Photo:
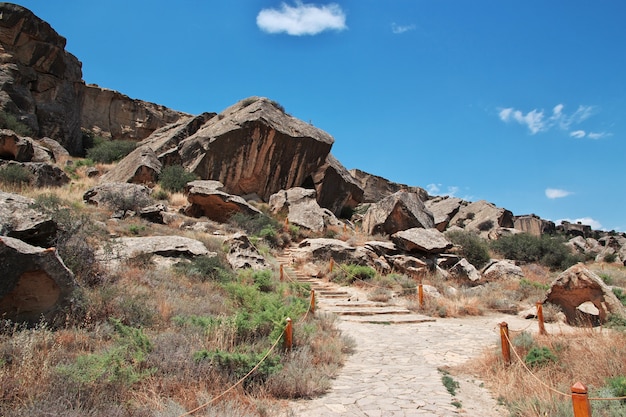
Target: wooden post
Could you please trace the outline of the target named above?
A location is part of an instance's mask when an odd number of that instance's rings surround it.
[[[316,304],[315,297],[315,290],[312,289],[311,292],[310,309],[310,311],[313,315],[315,312],[315,302]]]
[[[285,331],[284,347],[286,351],[291,351],[293,342],[293,335],[292,320],[288,316]]]
[[[503,359],[506,366],[510,365],[511,361],[510,349],[509,338],[508,324],[505,322],[500,323],[500,328],[501,342]]]
[[[330,265],[329,270],[330,268],[330,273],[334,272],[333,271],[334,265],[334,260],[331,256],[330,263]]]
[[[537,316],[539,328],[539,334],[542,335],[547,335],[547,332],[545,328],[544,321],[542,305],[541,301],[536,303],[537,312]]]
[[[420,309],[423,309],[424,305],[424,299],[423,284],[420,283],[418,286],[418,296]]]
[[[575,417],[590,417],[592,416],[590,403],[588,397],[587,392],[587,387],[579,381],[574,384],[571,388],[573,409]]]
[[[283,264],[280,264],[280,282],[283,282],[284,278],[284,269]]]
[[[347,226],[345,222],[343,225],[343,233],[345,234],[347,231]]]

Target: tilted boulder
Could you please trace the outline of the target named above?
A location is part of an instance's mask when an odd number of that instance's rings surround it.
[[[400,191],[385,198],[376,204],[372,204],[364,216],[362,222],[364,231],[370,235],[379,234],[386,234],[390,235],[399,231],[416,227],[427,228],[434,228],[434,220],[432,214],[426,208],[424,204],[417,194],[409,192]]]
[[[98,206],[106,206],[115,211],[129,212],[130,211],[137,212],[143,208],[153,205],[154,201],[150,196],[152,190],[144,185],[125,183],[104,183],[91,188],[84,193],[83,199],[86,203]]]
[[[353,209],[363,201],[363,191],[354,178],[342,164],[330,153],[326,159],[326,163],[312,174],[312,181],[315,187],[317,197],[317,201],[319,205],[331,211],[336,216],[341,216],[343,209]]]
[[[368,203],[376,203],[389,196],[400,191],[408,192],[417,194],[422,201],[428,200],[429,196],[427,191],[422,188],[398,183],[392,182],[382,177],[368,173],[358,169],[352,169],[349,172],[356,181],[356,182],[364,192],[363,198],[363,202]]]
[[[482,273],[483,277],[487,280],[491,281],[503,279],[520,279],[525,278],[521,268],[512,261],[508,260],[497,260],[490,263],[483,268]]]
[[[358,248],[338,239],[316,238],[302,240],[296,249],[291,252],[294,257],[298,260],[309,261],[315,260],[322,261],[330,261],[331,257],[335,262],[351,263],[363,265],[368,265],[369,258],[362,248]]]
[[[445,252],[453,247],[453,243],[446,238],[444,234],[435,228],[426,229],[422,228],[410,228],[412,229],[403,230],[395,233],[391,236],[392,240],[398,248],[405,250],[407,252],[420,252],[428,254],[439,254]]]
[[[387,261],[393,266],[394,270],[404,273],[413,277],[418,277],[423,278],[431,268],[431,263],[426,260],[418,258],[414,256],[399,254],[399,255],[386,256]]]
[[[54,248],[46,249],[30,245],[20,240],[8,237],[0,237],[0,317],[20,322],[37,323],[42,317],[49,321],[53,321],[58,313],[71,304],[73,292],[78,286],[71,271],[66,267]]]
[[[0,3],[0,48],[2,52],[2,65],[0,65],[0,108],[17,115],[19,120],[29,126],[37,137],[49,137],[58,141],[73,155],[81,154],[83,150],[81,126],[82,76],[81,64],[76,57],[65,51],[66,40],[46,23],[24,7],[8,3]]]
[[[11,160],[22,162],[32,161],[35,152],[34,149],[33,142],[27,138],[19,136],[11,130],[7,129],[0,129],[0,159]]]
[[[465,280],[470,282],[468,283],[476,283],[481,280],[482,277],[479,271],[478,271],[467,259],[463,258],[453,266],[449,271],[455,278]]]
[[[270,266],[265,259],[259,252],[246,235],[241,233],[237,233],[226,240],[223,243],[229,247],[227,255],[227,259],[233,270],[246,269],[260,270],[269,268]]]
[[[609,315],[615,315],[620,317],[626,319],[626,309],[608,286],[604,283],[602,279],[590,270],[586,268],[584,264],[579,263],[562,272],[551,285],[544,301],[560,306],[570,324],[587,324],[584,316],[580,316],[577,309],[580,305],[586,302],[591,302],[599,311],[599,317],[600,323],[604,323],[607,319]]]
[[[25,241],[32,245],[43,246],[51,246],[57,231],[57,225],[49,215],[33,208],[34,200],[17,194],[7,193],[0,190],[0,235],[7,236]]]
[[[46,148],[52,153],[53,157],[53,161],[58,163],[62,161],[64,158],[68,158],[70,155],[68,151],[57,141],[48,137],[44,137],[38,141],[41,146]]]
[[[468,203],[459,198],[444,196],[442,197],[436,197],[424,202],[425,206],[433,215],[435,226],[439,231],[444,232],[447,228],[451,220],[458,212],[462,206]]]
[[[473,231],[477,232],[484,237],[489,237],[491,232],[499,228],[514,228],[513,216],[512,212],[503,208],[499,208],[492,204],[483,200],[468,204],[467,206],[461,207],[457,214],[451,219],[450,224],[460,227],[468,231]]]
[[[53,164],[38,162],[26,162],[20,163],[9,160],[9,164],[13,164],[21,166],[30,172],[30,180],[29,182],[32,186],[40,188],[45,187],[59,187],[69,183],[70,179],[62,169]]]
[[[227,222],[234,213],[242,213],[252,216],[261,214],[261,211],[246,202],[243,198],[229,194],[223,191],[223,184],[217,181],[203,180],[198,180],[190,182],[186,186],[187,198],[190,204],[184,210],[186,215],[193,217],[198,217],[205,216],[212,220],[222,223]]]
[[[158,159],[156,153],[148,146],[142,146],[137,148],[124,158],[112,169],[100,178],[100,183],[113,182],[125,182],[152,185],[157,183],[159,174],[161,173],[162,164]]]
[[[272,195],[269,200],[270,210],[274,213],[281,213],[287,216],[289,223],[317,232],[323,231],[325,227],[329,225],[339,226],[341,224],[332,213],[327,209],[322,209],[317,202],[315,198],[316,194],[315,190],[307,189],[297,187],[286,190],[282,190]]]

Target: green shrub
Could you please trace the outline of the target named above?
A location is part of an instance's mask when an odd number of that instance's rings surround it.
[[[612,290],[615,295],[621,302],[625,307],[626,305],[626,292],[620,288],[613,288]]]
[[[541,347],[533,346],[529,351],[525,358],[525,363],[530,367],[540,367],[548,364],[557,361],[557,358],[554,354],[549,348],[545,347]]]
[[[533,347],[535,343],[532,334],[526,331],[522,331],[522,332],[512,339],[512,344],[516,347],[521,348],[525,350],[529,350]]]
[[[7,186],[21,187],[28,184],[32,180],[32,175],[30,171],[22,165],[12,163],[7,165],[0,167],[0,183],[1,183]]]
[[[617,257],[616,253],[608,253],[604,255],[603,260],[604,262],[608,263],[612,263],[616,262],[617,258]]]
[[[164,167],[159,176],[159,183],[163,189],[172,192],[182,192],[188,182],[194,181],[198,178],[196,174],[186,171],[182,165],[171,165],[171,166]]]
[[[231,268],[218,256],[208,257],[210,256],[200,256],[195,258],[188,262],[183,262],[176,265],[175,268],[189,276],[197,278],[202,282],[211,281],[225,283],[233,280],[235,276]]]
[[[271,354],[261,362],[267,352],[261,352],[257,353],[251,352],[234,352],[232,353],[219,350],[210,351],[206,350],[202,350],[194,353],[194,359],[197,361],[209,360],[213,366],[230,376],[234,380],[238,380],[250,372],[256,365],[260,363],[257,369],[245,380],[245,384],[249,386],[252,384],[263,383],[273,374],[279,372],[282,368],[280,361],[280,356],[276,354]]]
[[[454,231],[446,233],[446,236],[452,243],[460,247],[460,255],[464,257],[472,265],[479,269],[483,267],[490,260],[489,247],[486,241],[474,233],[463,231]]]
[[[446,389],[450,394],[450,395],[454,396],[456,395],[456,391],[460,386],[460,384],[451,377],[448,372],[444,371],[440,370],[443,374],[441,379],[443,384]]]
[[[9,129],[13,131],[20,136],[33,136],[34,132],[29,126],[22,122],[13,114],[9,113],[5,111],[0,111],[0,128],[5,129]]]
[[[376,270],[368,266],[353,264],[348,264],[346,265],[336,265],[333,271],[331,278],[332,281],[344,284],[349,284],[357,280],[364,280],[362,281],[370,280],[376,276]]]
[[[261,213],[254,215],[250,215],[240,212],[239,212],[232,215],[229,220],[229,223],[234,226],[245,230],[250,235],[260,237],[264,237],[261,235],[270,236],[281,228],[281,224],[275,219],[265,214]]]
[[[626,397],[626,376],[618,376],[608,379],[607,382],[608,386],[611,388],[615,397]]]
[[[112,163],[120,160],[126,156],[136,148],[136,142],[121,140],[114,140],[110,141],[104,141],[87,150],[86,156],[93,161],[103,163]]]
[[[515,235],[504,236],[497,240],[491,243],[492,249],[501,255],[506,258],[528,263],[537,262],[553,270],[559,269],[564,270],[581,260],[573,255],[565,245],[563,238],[547,236],[538,237],[525,233],[513,234]]]
[[[494,226],[494,224],[493,220],[485,220],[477,225],[478,230],[481,231],[487,231],[491,230]]]

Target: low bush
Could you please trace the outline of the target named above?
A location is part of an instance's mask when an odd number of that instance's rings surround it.
[[[110,141],[103,141],[91,148],[87,150],[86,157],[94,161],[107,164],[119,161],[133,151],[136,147],[136,142],[121,140],[114,140]]]
[[[9,129],[13,131],[20,136],[33,136],[34,132],[28,125],[22,122],[18,119],[16,115],[9,113],[5,111],[0,111],[0,129]]]
[[[478,269],[482,268],[490,260],[489,247],[486,241],[474,233],[462,231],[453,231],[446,233],[446,236],[452,243],[460,247],[460,255],[464,257],[469,262]]]
[[[527,263],[539,263],[553,270],[564,270],[582,260],[570,252],[570,251],[564,244],[564,238],[548,236],[537,237],[526,233],[520,233],[518,234],[504,236],[497,240],[491,242],[491,248],[505,258]]]
[[[235,275],[230,266],[226,264],[222,258],[218,256],[208,257],[210,256],[200,256],[195,258],[188,262],[184,262],[178,263],[175,267],[178,271],[192,277],[196,278],[202,282],[209,281],[213,281],[223,283],[229,282],[235,279]]]
[[[159,183],[163,190],[171,192],[181,192],[185,189],[186,184],[197,179],[198,178],[196,174],[186,171],[182,165],[171,165],[171,166],[164,167],[159,176]]]
[[[368,281],[375,277],[377,273],[374,269],[368,266],[353,264],[347,264],[345,265],[336,265],[331,276],[331,281],[343,284],[349,284],[357,280]]]
[[[552,362],[556,362],[557,358],[554,354],[549,348],[545,347],[541,347],[533,346],[529,351],[526,356],[524,360],[526,364],[530,367],[539,367],[544,366]]]
[[[0,167],[0,183],[6,186],[11,187],[15,187],[20,188],[24,186],[29,184],[32,178],[32,174],[28,169],[21,165],[12,163],[7,165]]]

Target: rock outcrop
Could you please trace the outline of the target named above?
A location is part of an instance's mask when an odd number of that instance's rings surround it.
[[[135,149],[114,167],[100,178],[100,183],[113,182],[124,182],[144,184],[149,185],[153,185],[158,181],[158,177],[161,172],[162,165],[154,151],[148,146],[142,146]]]
[[[551,234],[555,233],[556,229],[555,223],[551,221],[541,219],[541,218],[533,214],[529,215],[519,216],[514,216],[514,228],[526,233],[536,236],[540,236],[544,234]]]
[[[50,216],[32,207],[35,200],[16,194],[0,191],[0,236],[7,236],[25,241],[32,245],[49,247],[52,243],[57,230],[57,226]]]
[[[37,137],[49,137],[58,141],[72,154],[79,154],[83,152],[81,125],[81,105],[83,88],[81,64],[76,57],[65,51],[66,40],[47,24],[25,8],[11,3],[0,3],[0,52],[0,108],[15,115],[34,132]]]
[[[326,163],[321,166],[317,171],[312,174],[312,181],[314,184],[317,195],[317,201],[320,206],[330,210],[336,216],[341,216],[343,210],[349,209],[353,209],[363,201],[363,191],[360,187],[357,182],[343,165],[330,153],[326,159]]]
[[[11,130],[5,129],[0,129],[0,159],[8,160],[12,160],[20,162],[25,162],[30,161],[33,159],[35,151],[34,150],[33,142],[27,138],[18,136],[16,133]]]
[[[399,191],[383,199],[376,204],[372,204],[363,217],[363,227],[364,231],[371,235],[378,234],[386,234],[391,235],[399,231],[416,227],[427,228],[434,228],[434,220],[432,214],[428,211],[420,198],[416,193]]]
[[[234,213],[243,213],[250,216],[261,214],[261,211],[246,202],[243,198],[229,194],[223,191],[224,185],[218,181],[202,180],[196,180],[187,184],[186,188],[187,198],[190,204],[185,209],[185,214],[192,217],[198,217],[205,216],[212,220],[222,223],[227,222]]]
[[[102,205],[106,206],[115,211],[119,211],[126,212],[130,211],[137,212],[143,208],[153,205],[154,201],[150,196],[152,190],[144,185],[125,183],[104,183],[88,190],[83,194],[83,199],[86,203],[98,206]]]
[[[364,192],[363,198],[363,202],[368,203],[376,203],[385,198],[397,192],[402,191],[417,194],[422,201],[428,200],[429,196],[426,190],[419,187],[410,186],[403,184],[394,183],[382,177],[371,174],[358,169],[352,169],[349,172],[356,181],[356,182]]]
[[[245,269],[251,269],[255,270],[268,269],[270,266],[265,259],[259,252],[246,235],[241,233],[237,233],[226,240],[223,243],[228,246],[227,261],[234,270]]]
[[[508,260],[495,260],[490,263],[484,267],[482,273],[483,277],[487,280],[492,281],[503,279],[520,279],[525,278],[521,268],[512,261]]]
[[[513,215],[511,211],[502,208],[498,208],[493,204],[483,200],[468,204],[467,206],[461,207],[457,214],[450,220],[450,225],[458,226],[468,231],[473,231],[478,232],[482,237],[487,237],[499,228],[514,228]]]
[[[467,205],[468,203],[459,198],[453,197],[443,196],[441,197],[435,197],[429,200],[425,201],[425,206],[433,215],[435,226],[438,230],[442,232],[446,230],[451,220],[458,212],[463,205]]]
[[[302,241],[295,250],[291,252],[296,260],[306,261],[319,260],[328,261],[332,258],[337,262],[351,263],[364,265],[368,265],[368,256],[362,249],[355,247],[343,241],[337,239],[317,238],[310,238]]]
[[[444,234],[435,228],[426,229],[422,228],[412,228],[394,233],[391,237],[397,247],[407,252],[419,252],[427,254],[441,254],[453,247],[453,243],[446,238]]]
[[[53,321],[58,313],[71,304],[72,294],[78,286],[71,271],[66,267],[54,248],[46,249],[30,245],[20,240],[8,237],[0,237],[0,317],[20,322],[36,323],[43,318],[48,321]]]
[[[341,224],[332,213],[327,209],[322,209],[317,202],[315,190],[307,189],[298,187],[287,190],[282,190],[272,195],[269,201],[270,210],[276,214],[280,213],[286,216],[289,223],[317,232],[323,231],[326,226],[340,226]]]
[[[600,323],[604,323],[610,314],[626,319],[626,309],[608,286],[593,272],[586,268],[584,264],[579,263],[562,272],[551,285],[544,301],[560,306],[570,324],[589,325],[587,316],[581,316],[578,308],[582,303],[591,302],[598,310],[598,318]]]

